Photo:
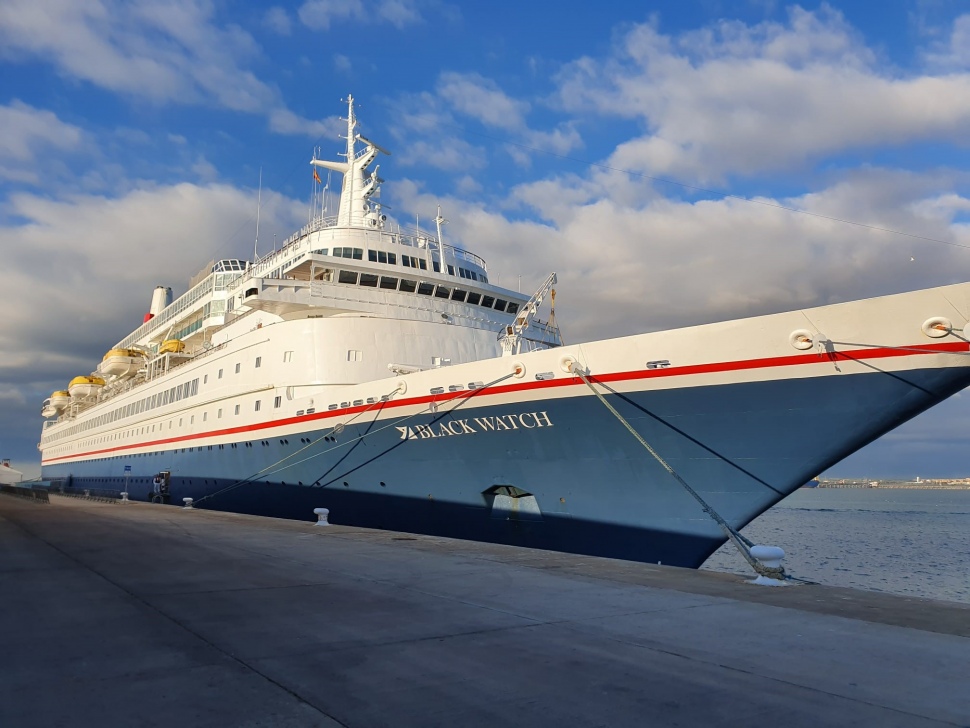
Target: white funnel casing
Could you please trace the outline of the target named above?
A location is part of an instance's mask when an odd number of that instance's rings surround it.
[[[157,315],[172,302],[172,291],[170,287],[156,286],[153,292],[151,305],[149,311],[153,316]]]

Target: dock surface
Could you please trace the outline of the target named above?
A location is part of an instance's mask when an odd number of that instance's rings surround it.
[[[674,726],[970,726],[970,606],[823,586],[754,587],[737,576],[404,534],[141,504],[98,503],[52,495],[49,505],[0,494],[0,726]]]

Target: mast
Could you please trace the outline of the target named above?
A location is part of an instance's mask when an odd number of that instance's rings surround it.
[[[256,226],[254,246],[254,251],[253,262],[258,261],[258,253],[257,255],[258,241],[259,225],[261,202],[261,168],[260,166],[259,175],[259,181],[258,194],[257,207]]]
[[[349,94],[347,99],[348,107],[346,142],[345,161],[335,161],[311,159],[312,165],[341,173],[343,177],[337,217],[337,227],[379,227],[381,223],[380,217],[372,210],[369,198],[378,190],[381,181],[376,170],[365,178],[365,172],[378,153],[391,154],[387,151],[356,132],[358,124],[354,110],[354,98]],[[366,147],[358,154],[355,143],[360,140]]]

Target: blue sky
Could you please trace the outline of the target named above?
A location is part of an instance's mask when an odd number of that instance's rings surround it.
[[[313,148],[332,159],[340,147],[342,97],[357,97],[363,133],[394,152],[382,162],[383,201],[398,220],[431,219],[441,203],[449,237],[487,258],[493,282],[529,291],[552,269],[560,272],[558,314],[569,342],[789,309],[966,280],[970,265],[970,178],[970,12],[963,3],[939,1],[801,3],[751,1],[463,3],[410,0],[316,0],[278,5],[187,0],[136,1],[4,0],[0,8],[0,239],[6,263],[0,301],[0,453],[26,472],[36,472],[41,401],[77,374],[90,372],[106,349],[139,323],[157,283],[183,292],[189,278],[212,258],[252,255],[258,178],[262,169],[260,248],[264,252],[306,221]],[[969,475],[961,434],[970,402],[962,394],[835,467],[831,474],[882,477]],[[944,245],[741,201],[740,196],[953,243]]]

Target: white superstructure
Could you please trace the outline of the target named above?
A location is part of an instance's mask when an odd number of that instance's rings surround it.
[[[170,288],[156,286],[145,322],[113,347],[92,377],[75,380],[70,404],[59,411],[45,403],[44,416],[60,416],[47,422],[40,444],[45,460],[110,445],[130,445],[151,434],[188,435],[209,423],[210,415],[242,426],[265,417],[266,410],[300,398],[310,408],[340,406],[341,400],[330,395],[334,388],[422,370],[492,358],[507,353],[536,349],[560,344],[558,329],[536,319],[538,302],[525,295],[490,284],[483,258],[442,241],[440,209],[436,233],[390,226],[374,198],[382,180],[368,168],[385,149],[358,135],[353,100],[349,97],[345,160],[338,162],[311,159],[311,165],[343,174],[338,215],[316,217],[275,251],[253,262],[226,258],[206,267],[186,293],[172,302]],[[198,410],[216,401],[220,406]]]

